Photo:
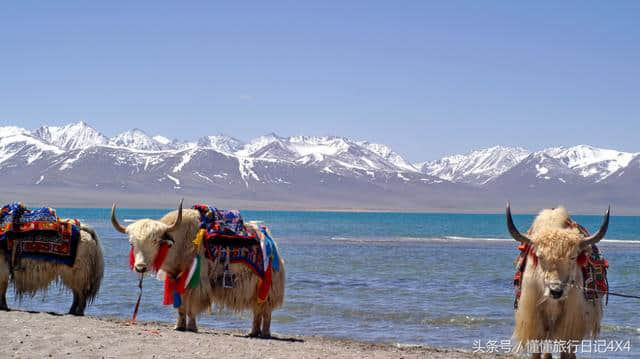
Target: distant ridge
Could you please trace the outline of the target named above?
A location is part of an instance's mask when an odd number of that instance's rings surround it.
[[[228,135],[206,135],[190,141],[173,140],[160,135],[151,136],[140,129],[133,129],[109,138],[84,122],[63,126],[45,126],[32,130],[11,126],[0,127],[0,180],[5,185],[0,194],[11,195],[12,191],[23,191],[27,197],[40,198],[50,192],[62,193],[68,190],[79,198],[66,198],[70,204],[106,199],[156,193],[168,198],[213,196],[240,203],[299,208],[331,208],[458,211],[498,211],[506,198],[521,201],[523,208],[534,208],[572,202],[582,211],[595,211],[610,201],[633,213],[638,202],[637,185],[640,181],[640,154],[598,148],[586,145],[550,148],[535,152],[520,148],[496,146],[436,160],[412,164],[386,145],[335,136],[304,136],[282,137],[271,133],[245,143]]]

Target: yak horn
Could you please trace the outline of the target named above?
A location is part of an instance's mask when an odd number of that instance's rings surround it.
[[[182,212],[183,200],[185,199],[181,199],[181,200],[178,207],[178,213],[177,218],[173,225],[169,227],[166,231],[167,232],[171,232],[175,230],[181,224],[182,220]]]
[[[515,240],[520,242],[526,244],[530,243],[531,241],[528,237],[520,233],[513,223],[513,221],[510,208],[510,204],[508,201],[506,209],[506,215],[507,225],[509,232],[511,235]]]
[[[598,231],[594,234],[586,238],[582,241],[582,246],[585,247],[592,245],[598,242],[605,237],[606,233],[608,229],[610,213],[610,205],[605,213],[603,222]]]
[[[116,204],[114,203],[112,207],[111,216],[111,222],[113,226],[117,231],[121,233],[126,234],[126,228],[119,224],[118,220],[117,220],[115,212],[116,210]]]

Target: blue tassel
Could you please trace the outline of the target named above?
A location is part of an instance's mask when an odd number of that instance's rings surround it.
[[[181,298],[180,294],[176,291],[174,291],[173,298],[174,298],[173,302],[173,306],[174,308],[178,308],[180,307],[182,303],[181,302]]]

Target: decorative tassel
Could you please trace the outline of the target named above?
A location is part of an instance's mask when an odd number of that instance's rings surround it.
[[[174,308],[178,308],[180,307],[182,303],[181,302],[181,297],[180,295],[176,290],[173,295],[173,306]]]
[[[168,305],[173,304],[174,300],[173,294],[174,290],[174,284],[172,280],[169,276],[166,276],[164,286],[164,290],[163,305]]]
[[[196,250],[200,247],[201,244],[206,233],[206,229],[200,229],[197,234],[195,239],[193,241],[194,246]]]
[[[270,261],[267,269],[265,273],[264,279],[258,281],[258,287],[257,300],[259,304],[263,303],[267,299],[271,285],[272,281],[272,266]]]
[[[162,243],[157,254],[153,264],[153,270],[158,271],[161,267],[167,255],[170,248],[170,246],[166,243]]]
[[[588,259],[585,253],[583,252],[578,256],[577,261],[578,266],[583,267],[587,264],[588,260]]]
[[[132,245],[129,254],[129,264],[130,270],[133,270],[135,262],[135,260],[134,249]]]
[[[186,281],[188,283],[186,287],[192,289],[197,287],[199,283],[200,279],[200,273],[201,261],[200,256],[196,256],[194,259],[193,263],[189,272],[189,274]]]

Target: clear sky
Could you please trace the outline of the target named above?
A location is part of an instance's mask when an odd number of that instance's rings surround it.
[[[205,134],[226,133],[244,140],[273,131],[280,135],[339,135],[385,143],[413,162],[498,144],[519,145],[530,149],[583,143],[629,151],[640,151],[640,1],[439,1],[67,1],[5,1],[0,10],[0,123],[34,128],[43,124],[55,125],[84,120],[108,136],[136,127],[172,138],[196,138]]]

